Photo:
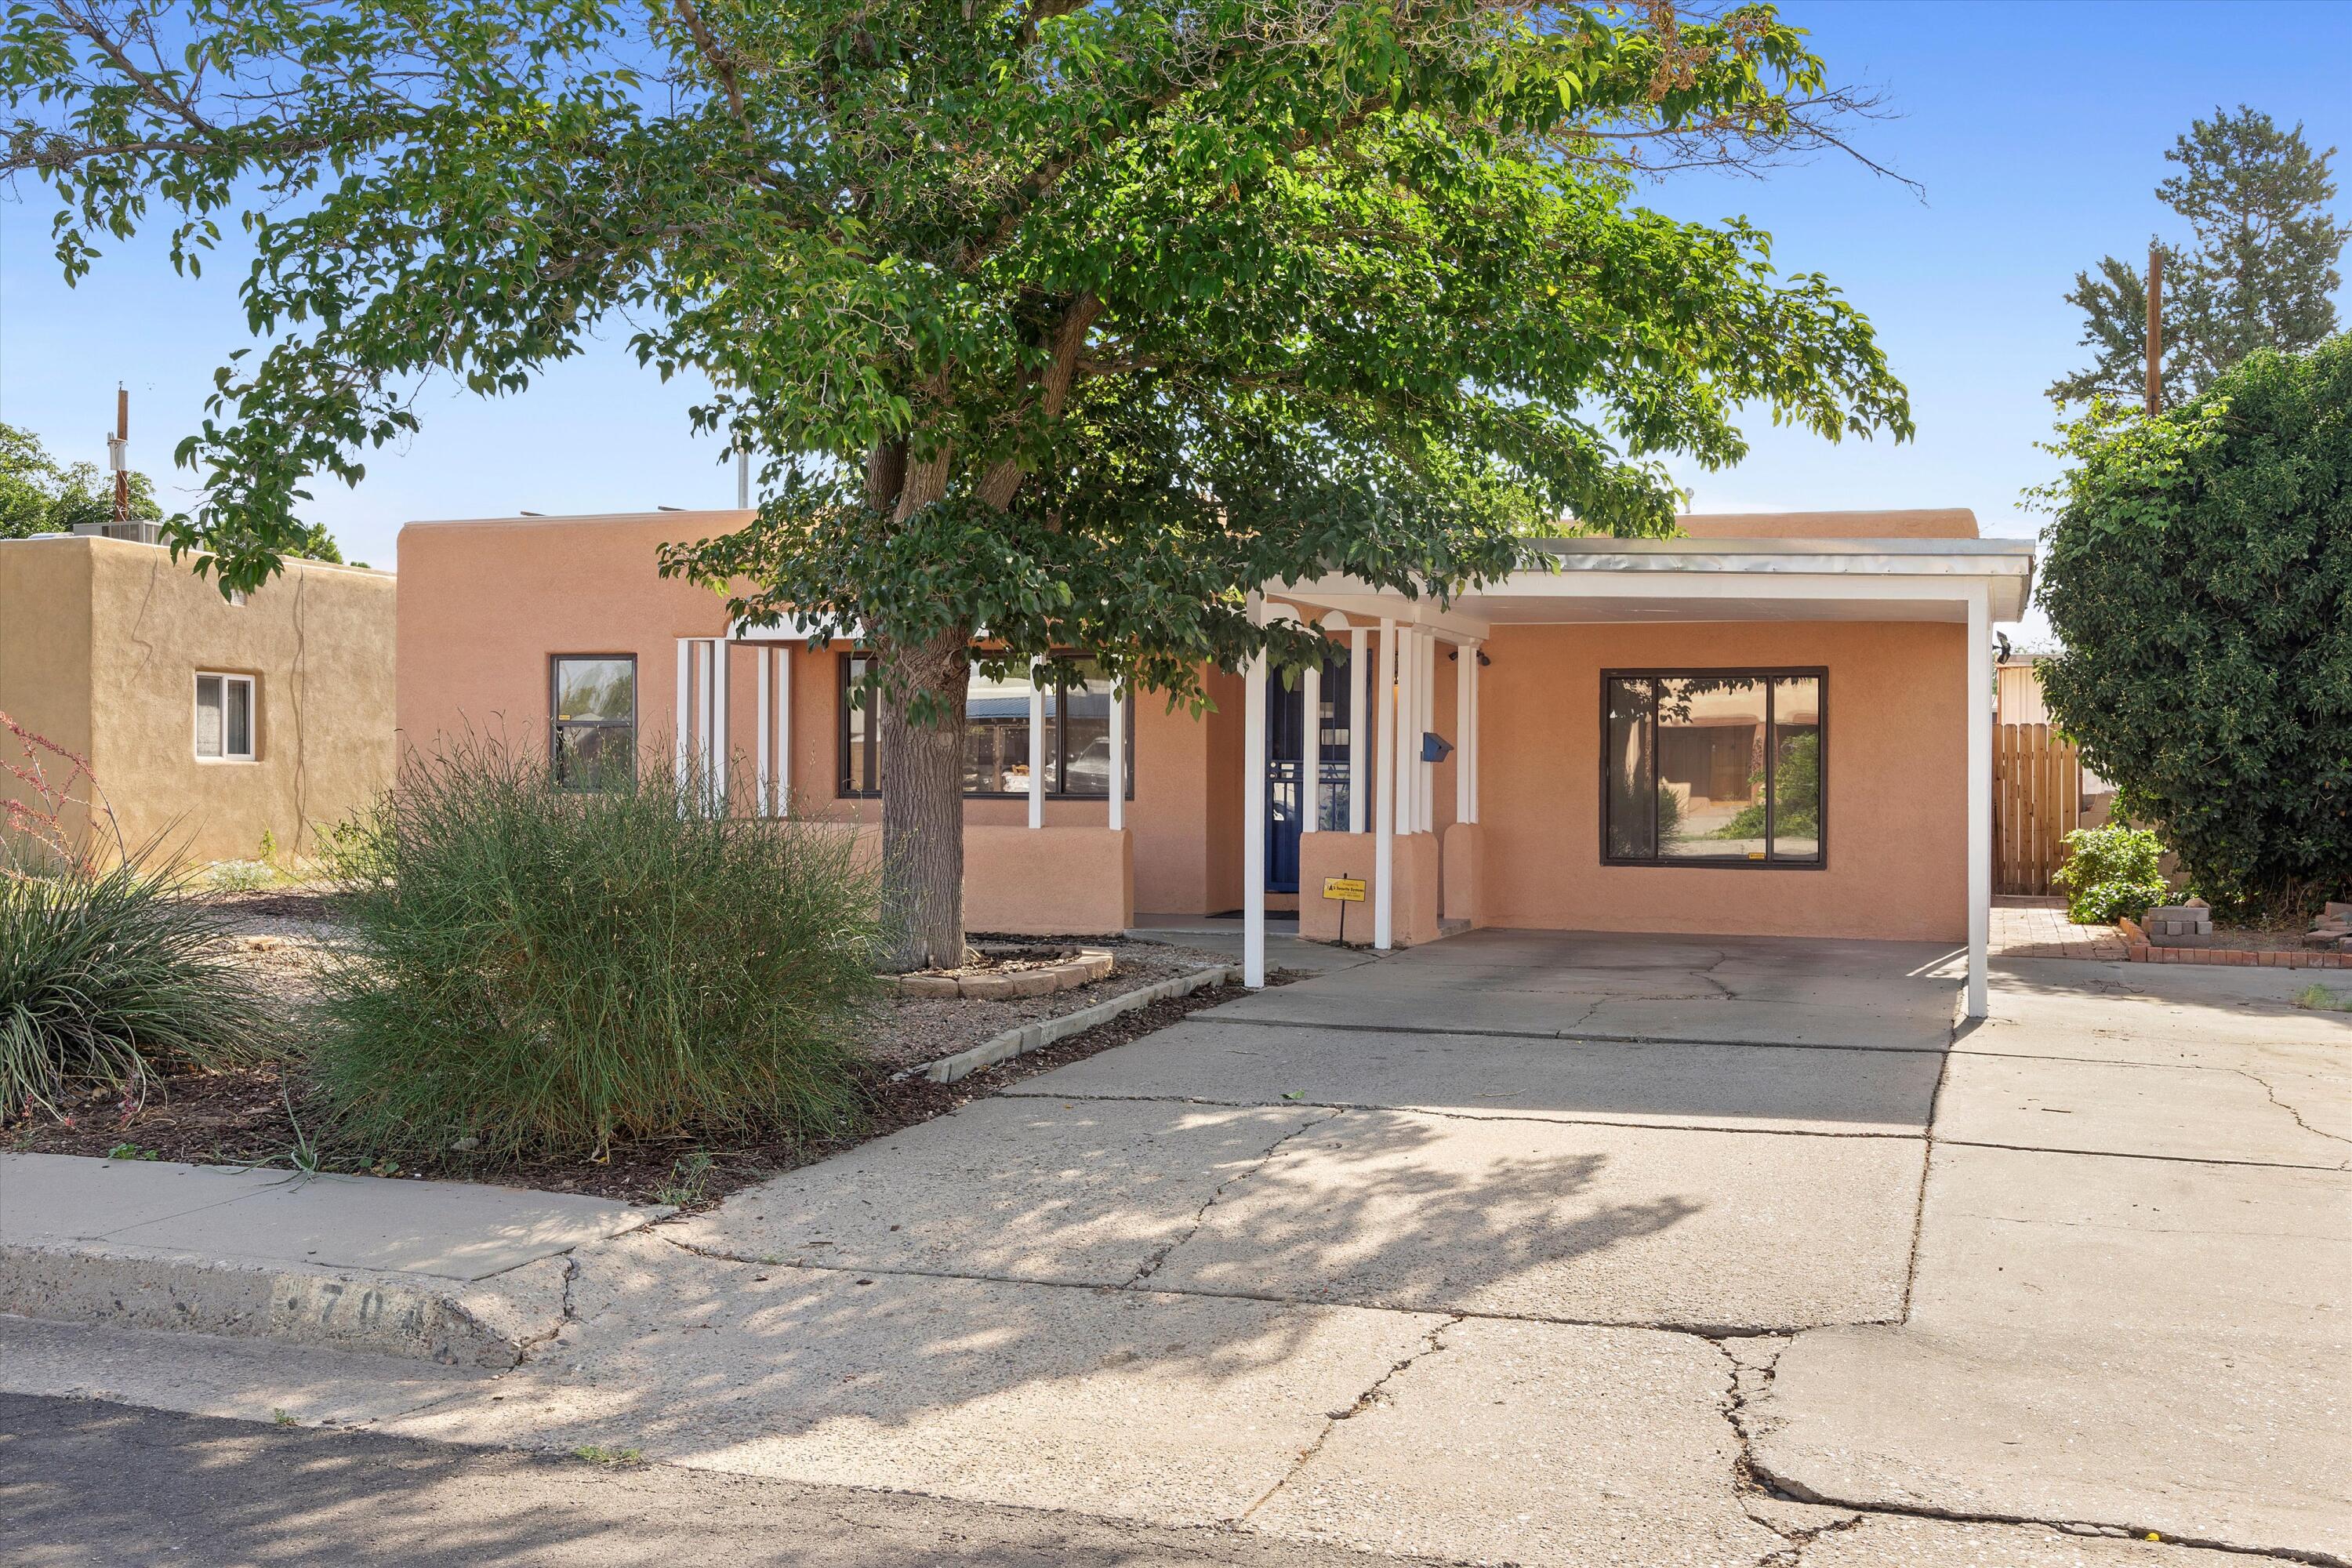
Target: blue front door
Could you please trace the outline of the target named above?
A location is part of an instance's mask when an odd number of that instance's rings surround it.
[[[1266,822],[1266,886],[1270,892],[1299,892],[1298,842],[1304,819],[1301,782],[1307,722],[1303,683],[1288,687],[1270,677],[1266,710],[1267,801]],[[1344,830],[1348,821],[1349,761],[1352,732],[1349,697],[1349,651],[1335,645],[1328,658],[1321,679],[1321,780],[1312,807],[1319,811],[1318,830]]]

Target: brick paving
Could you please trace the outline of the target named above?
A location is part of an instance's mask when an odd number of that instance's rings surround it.
[[[2130,957],[2125,937],[2113,926],[2076,924],[2068,919],[2063,899],[1998,895],[1993,900],[1990,937],[1993,957],[2066,957],[2121,962]]]

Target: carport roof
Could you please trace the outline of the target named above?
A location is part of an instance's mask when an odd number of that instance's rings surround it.
[[[1530,542],[1528,567],[1457,595],[1442,610],[1430,596],[1413,599],[1343,574],[1268,587],[1269,594],[1311,609],[1422,625],[1454,638],[1478,638],[1496,625],[1634,621],[1895,620],[1966,623],[1970,598],[1981,592],[1991,621],[2017,620],[2030,598],[2035,557],[2032,541],[2021,539],[1836,538],[1772,539],[1570,537]]]

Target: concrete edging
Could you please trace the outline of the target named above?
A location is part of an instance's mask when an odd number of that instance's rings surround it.
[[[919,1077],[939,1083],[950,1083],[995,1063],[1036,1050],[1160,1000],[1184,995],[1209,984],[1239,980],[1242,972],[1239,966],[1218,964],[1150,984],[1077,1011],[1008,1030],[975,1047],[892,1075],[894,1081]]]
[[[307,1271],[99,1242],[49,1238],[0,1245],[0,1312],[50,1321],[269,1339],[281,1342],[371,1352],[464,1367],[500,1370],[516,1366],[528,1345],[562,1326],[571,1260],[561,1256],[540,1258],[498,1277],[495,1284],[346,1268]]]

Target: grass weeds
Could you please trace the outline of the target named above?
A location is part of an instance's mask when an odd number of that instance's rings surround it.
[[[265,1059],[284,1044],[283,1022],[231,952],[231,934],[220,921],[188,897],[186,867],[150,847],[108,867],[77,859],[34,870],[21,865],[0,868],[0,1102],[10,1113],[62,1115],[64,1105],[102,1090],[127,1103],[139,1103],[163,1073],[182,1067],[227,1067]]]
[[[562,788],[543,755],[469,736],[431,759],[414,759],[373,819],[339,842],[335,906],[353,934],[349,952],[323,974],[322,1026],[312,1066],[339,1135],[388,1154],[477,1147],[486,1158],[600,1155],[616,1141],[767,1129],[830,1132],[856,1113],[852,1030],[874,994],[875,889],[849,834],[824,824],[709,817],[684,808],[664,765],[606,771],[593,792]]]

